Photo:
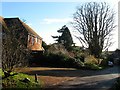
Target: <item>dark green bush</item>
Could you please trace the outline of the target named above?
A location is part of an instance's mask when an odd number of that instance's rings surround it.
[[[101,62],[100,66],[107,67],[108,65],[108,59],[103,59]]]
[[[41,56],[38,58],[31,59],[30,62],[32,64],[29,64],[33,66],[34,63],[34,66],[41,66],[56,67],[61,67],[76,68],[80,68],[84,66],[84,64],[80,59],[79,57],[75,58],[69,56],[60,52],[56,53],[52,52],[54,53],[50,52],[51,53],[45,53]]]
[[[71,67],[71,66],[74,61],[72,58],[60,52],[58,53],[53,53],[49,52],[51,53],[44,53],[41,57],[32,59],[30,62],[32,65],[34,62],[35,66],[43,66],[56,67]]]
[[[101,55],[101,59],[104,59],[102,60],[100,65],[104,67],[107,67],[108,65],[108,61],[112,61],[113,59],[112,60],[113,56],[110,52],[103,52]]]
[[[83,62],[84,62],[84,58],[86,58],[82,55],[78,54],[74,57],[77,59]]]
[[[51,44],[53,45],[49,45],[48,49],[45,52],[45,53],[40,56],[41,57],[31,59],[30,62],[32,64],[29,64],[33,66],[34,63],[34,66],[41,66],[56,67],[60,67],[75,68],[81,68],[96,69],[100,69],[100,67],[98,65],[94,64],[93,65],[91,61],[91,64],[83,64],[85,63],[85,59],[88,55],[88,53],[84,51],[84,53],[81,49],[80,51],[80,47],[74,47],[72,51],[67,51],[64,47],[63,45],[59,44]],[[97,59],[88,57],[88,60],[97,61]]]
[[[89,63],[85,63],[85,68],[94,70],[98,70],[102,69],[102,67],[98,67],[100,66],[95,64]]]
[[[78,68],[82,68],[86,65],[83,64],[85,63],[83,62],[79,59],[75,59],[75,67]]]

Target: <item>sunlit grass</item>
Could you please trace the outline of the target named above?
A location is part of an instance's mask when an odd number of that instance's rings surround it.
[[[32,76],[26,75],[28,74],[18,73],[13,72],[10,74],[12,75],[6,78],[4,78],[2,80],[2,84],[4,88],[30,88],[28,89],[35,88],[40,88],[38,89],[42,88],[42,82],[38,81],[39,82],[35,82],[35,80]],[[28,82],[24,82],[25,77],[26,78],[30,80]],[[4,75],[2,76],[4,77]]]

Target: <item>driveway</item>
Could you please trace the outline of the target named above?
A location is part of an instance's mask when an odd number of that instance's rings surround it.
[[[80,90],[78,89],[87,90],[106,90],[110,88],[115,82],[120,73],[120,68],[117,66],[113,66],[115,67],[110,67],[103,70],[95,70],[97,71],[91,70],[79,70],[72,68],[55,68],[39,67],[30,67],[22,70],[21,72],[24,72],[33,76],[33,78],[36,73],[38,75],[38,79],[44,82],[44,85],[45,89],[56,90],[62,89],[73,90],[75,89]]]
[[[74,71],[74,76],[75,74],[76,76],[76,78],[69,80],[53,87],[48,87],[53,89],[54,90],[64,89],[67,90],[65,89],[70,90],[76,89],[79,90],[108,90],[115,82],[120,73],[120,70],[118,66],[113,66],[115,67],[111,67],[103,70],[98,71],[82,70],[78,70]],[[72,76],[73,74],[73,73],[70,74],[69,72],[69,76]]]

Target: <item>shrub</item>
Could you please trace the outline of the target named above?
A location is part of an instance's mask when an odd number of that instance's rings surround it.
[[[67,50],[66,50],[64,46],[60,44],[52,44],[51,46],[50,44],[48,48],[43,55],[36,60],[32,60],[29,62],[34,63],[38,64],[36,65],[45,66],[60,67],[68,67],[72,66],[72,64],[74,61]]]
[[[88,69],[99,70],[103,68],[98,65],[101,63],[102,59],[98,59],[93,56],[94,55],[90,55],[86,57],[84,61],[85,61],[84,66],[84,67]]]
[[[46,53],[52,53],[57,54],[61,53],[69,56],[69,53],[68,52],[62,44],[51,44],[53,45],[49,45],[49,47],[46,51]]]
[[[61,67],[76,68],[86,68],[95,69],[99,69],[101,68],[97,65],[95,64],[99,64],[98,61],[98,59],[91,55],[88,56],[88,53],[86,52],[81,51],[81,53],[78,49],[80,48],[76,47],[75,49],[77,50],[69,51],[69,52],[65,49],[63,45],[59,44],[51,44],[53,45],[49,45],[49,47],[42,56],[41,56],[36,60],[32,60],[32,63],[36,64],[36,66],[39,65],[37,66],[42,66],[57,67]],[[74,52],[75,51],[77,52]]]
[[[79,60],[83,62],[84,62],[84,60],[85,56],[81,54],[78,54],[75,56],[76,60],[77,58],[79,62]]]
[[[81,68],[85,66],[83,62],[79,59],[75,59],[75,65],[77,68]]]
[[[32,64],[33,63],[37,66],[43,66],[56,67],[69,67],[74,66],[72,64],[74,61],[74,59],[67,55],[60,52],[54,53],[55,52],[51,52],[47,53],[49,52],[45,53],[44,52],[43,56],[42,56],[35,60],[31,60],[30,63]]]
[[[49,46],[43,41],[42,42],[42,47],[46,50]]]
[[[84,63],[91,64],[98,64],[98,59],[93,56],[94,55],[90,55],[86,57],[84,61],[86,62]]]
[[[72,57],[69,55],[65,54],[61,52],[56,52],[58,53],[52,52],[47,52],[42,55],[44,56],[42,56],[35,60],[36,59],[33,59],[29,62],[31,62],[32,65],[32,63],[36,66],[42,66],[57,67],[62,67],[75,68],[79,68],[84,66],[84,64],[79,57],[77,58]]]
[[[92,63],[85,63],[85,68],[94,70],[98,70],[102,69],[102,67],[98,67],[100,66]]]
[[[104,67],[108,66],[108,59],[103,59],[100,64],[100,65]]]

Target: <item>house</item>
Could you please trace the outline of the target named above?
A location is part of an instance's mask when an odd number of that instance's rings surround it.
[[[4,18],[0,16],[0,26],[2,26],[2,34],[4,34],[6,29],[8,29],[12,31],[13,30],[15,30],[15,33],[16,37],[20,38],[20,40],[25,46],[26,44],[26,48],[28,48],[33,51],[44,51],[44,48],[42,46],[42,38],[31,28],[25,23],[20,20],[20,19],[16,17],[17,18]]]

